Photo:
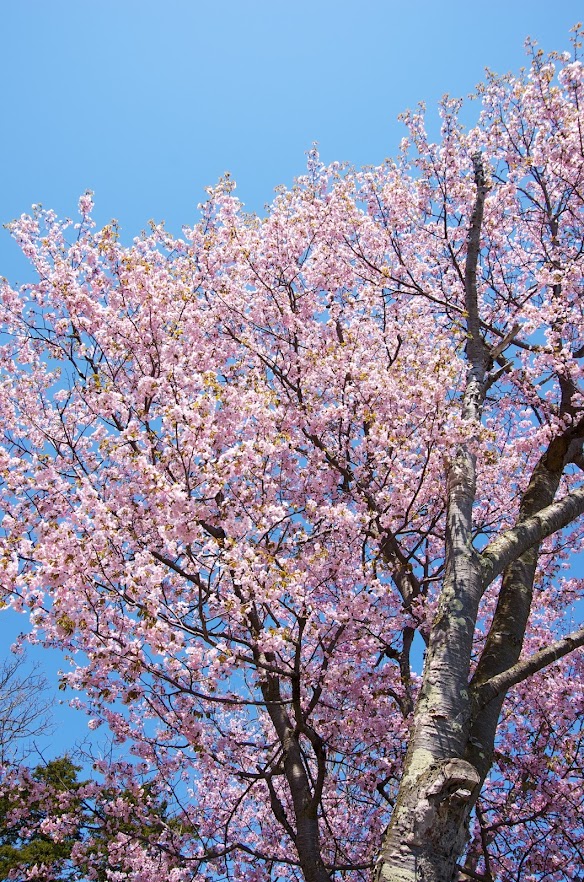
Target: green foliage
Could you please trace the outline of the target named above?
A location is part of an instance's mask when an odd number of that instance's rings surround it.
[[[17,786],[0,792],[0,880],[6,880],[11,872],[18,871],[24,872],[35,865],[51,867],[51,879],[71,879],[68,864],[74,843],[79,839],[82,817],[78,813],[78,821],[74,832],[57,841],[39,830],[40,823],[48,817],[59,818],[64,812],[59,798],[66,793],[68,797],[64,804],[67,813],[78,812],[82,804],[75,794],[81,785],[77,778],[80,767],[75,765],[65,756],[34,769],[30,775],[24,775]],[[19,878],[18,872],[10,878]]]
[[[134,789],[99,786],[77,778],[81,769],[66,756],[32,769],[22,767],[4,771],[0,781],[0,882],[23,882],[34,867],[44,867],[41,876],[34,869],[34,878],[46,882],[80,882],[89,878],[104,882],[111,871],[126,872],[110,852],[110,845],[119,834],[125,834],[133,841],[144,845],[162,836],[181,837],[184,831],[179,820],[170,816],[167,803],[159,797],[153,784],[148,782]],[[73,854],[75,844],[83,846]]]

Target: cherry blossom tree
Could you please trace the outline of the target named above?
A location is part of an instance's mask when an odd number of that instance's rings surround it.
[[[159,853],[176,879],[378,880],[574,880],[584,861],[582,628],[576,623],[584,581],[576,574],[583,545],[584,171],[584,67],[576,55],[544,55],[532,45],[530,70],[519,76],[488,77],[479,91],[480,116],[475,129],[462,129],[459,101],[443,100],[439,143],[427,136],[423,111],[404,115],[408,133],[398,159],[360,172],[310,156],[306,175],[278,193],[265,219],[245,214],[228,177],[211,190],[200,221],[177,239],[158,224],[125,248],[114,225],[93,227],[91,194],[81,197],[79,222],[62,221],[38,206],[11,227],[38,276],[37,283],[1,291],[2,539],[0,572],[7,603],[30,614],[32,638],[60,647],[73,658],[63,683],[79,691],[93,727],[105,724],[134,759],[126,774],[153,774],[173,805],[174,833],[159,829],[142,843],[140,880],[160,879]]]

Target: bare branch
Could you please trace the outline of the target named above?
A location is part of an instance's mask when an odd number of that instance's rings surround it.
[[[493,677],[477,688],[478,709],[486,707],[494,698],[551,664],[584,645],[584,627],[553,643],[549,646],[526,659],[522,660],[506,671]]]
[[[490,350],[489,355],[492,361],[495,361],[514,340],[515,337],[520,328],[519,324],[516,323],[497,345]]]
[[[483,590],[497,578],[507,566],[516,560],[527,550],[572,522],[584,512],[584,488],[578,488],[499,536],[490,543],[479,556],[483,570]]]
[[[51,730],[50,711],[52,702],[48,690],[48,683],[40,672],[37,663],[29,668],[26,655],[5,659],[0,666],[0,762],[4,762],[8,759],[13,759],[26,752],[26,744],[36,736]]]

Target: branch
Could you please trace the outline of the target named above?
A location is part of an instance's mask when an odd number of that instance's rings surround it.
[[[560,500],[549,505],[493,540],[479,556],[483,570],[483,590],[502,573],[505,568],[516,560],[527,550],[572,522],[584,512],[584,486],[567,494]]]
[[[380,541],[380,550],[385,560],[393,569],[391,574],[404,602],[404,608],[409,611],[413,600],[421,594],[420,582],[415,575],[409,560],[403,552],[394,534],[389,530],[385,530]]]
[[[461,873],[468,877],[472,879],[480,880],[480,882],[489,882],[493,878],[489,875],[480,874],[473,870],[469,868],[463,867],[457,867],[458,873]]]
[[[493,677],[478,687],[476,694],[479,710],[483,709],[497,696],[578,648],[584,645],[584,628],[581,628],[528,658],[518,662],[506,671]]]
[[[476,196],[467,241],[467,251],[464,274],[465,304],[468,316],[467,321],[467,328],[469,336],[467,347],[470,362],[474,366],[483,361],[486,348],[480,335],[480,325],[477,284],[477,271],[480,252],[480,242],[485,200],[489,187],[486,180],[483,162],[479,151],[472,156]]]
[[[283,805],[275,790],[272,780],[272,775],[265,772],[262,776],[266,783],[269,791],[271,808],[276,819],[285,830],[293,843],[297,843],[296,834],[289,822]]]
[[[508,333],[500,340],[500,342],[489,351],[489,355],[492,361],[494,362],[514,340],[520,328],[519,324],[515,323]]]

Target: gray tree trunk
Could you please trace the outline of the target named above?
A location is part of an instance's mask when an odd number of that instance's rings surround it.
[[[472,513],[476,490],[476,461],[469,444],[460,446],[449,468],[447,487],[447,515],[445,545],[445,574],[438,610],[431,630],[421,690],[415,708],[413,726],[398,798],[377,865],[375,881],[400,882],[450,882],[466,842],[470,809],[478,794],[481,779],[473,765],[464,759],[471,712],[471,702],[468,688],[473,637],[482,590],[483,575],[479,557],[472,547]],[[476,279],[486,187],[481,159],[476,155],[474,165],[477,193],[470,227],[464,279],[468,337],[467,354],[469,369],[462,405],[462,418],[478,424],[481,418],[489,353],[481,337]]]
[[[567,524],[584,511],[584,494],[580,489],[553,503],[566,462],[578,461],[584,435],[584,420],[553,439],[535,469],[521,502],[517,526],[492,542],[482,555],[472,547],[473,524],[472,511],[475,498],[475,463],[470,446],[461,445],[448,471],[444,582],[436,616],[432,626],[420,694],[414,712],[412,732],[395,809],[376,865],[375,882],[453,882],[465,876],[459,865],[467,844],[469,817],[491,766],[500,711],[508,688],[584,642],[584,629],[547,648],[525,663],[519,660],[532,600],[534,579],[541,540]],[[481,337],[476,280],[484,200],[487,192],[480,156],[474,156],[476,199],[469,232],[465,276],[469,369],[461,413],[466,420],[480,422],[483,401],[488,387],[489,351]],[[479,601],[486,588],[500,574],[503,578],[497,607],[475,675],[470,679],[473,636],[477,620]],[[561,377],[563,411],[569,412],[573,387]]]

